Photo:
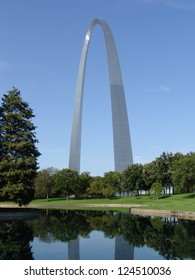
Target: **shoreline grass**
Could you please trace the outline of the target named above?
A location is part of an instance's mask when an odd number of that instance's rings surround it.
[[[111,199],[106,198],[98,199],[90,199],[92,198],[84,199],[76,199],[72,198],[67,200],[67,199],[58,198],[42,199],[33,200],[28,206],[33,208],[33,205],[37,206],[40,205],[46,208],[58,209],[58,207],[66,209],[68,208],[75,209],[98,209],[104,211],[110,209],[117,209],[121,208],[120,206],[116,207],[110,207],[102,206],[102,204],[108,205],[112,204],[119,205],[123,205],[123,211],[128,211],[129,206],[125,207],[126,204],[130,204],[133,209],[133,206],[145,209],[164,210],[184,211],[188,211],[195,212],[195,193],[184,193],[186,194],[163,195],[158,199],[153,196],[150,197],[146,195],[144,196],[132,196],[118,197]],[[12,204],[9,202],[0,202],[0,209],[2,204],[8,206]],[[88,207],[87,204],[93,205]],[[100,207],[97,206],[99,203]]]
[[[50,198],[49,200],[45,199],[41,199],[32,201],[29,206],[35,204],[52,204],[50,205],[57,204],[64,204],[65,207],[69,205],[69,206],[79,204],[130,204],[135,205],[139,204],[139,207],[143,208],[161,210],[165,210],[186,211],[190,211],[195,212],[195,193],[184,193],[186,194],[163,195],[158,200],[156,197],[140,196],[134,197],[136,196],[131,196],[119,197],[112,199],[105,198],[99,199],[67,199],[69,200],[64,199],[60,199]],[[104,208],[100,207],[102,210]]]

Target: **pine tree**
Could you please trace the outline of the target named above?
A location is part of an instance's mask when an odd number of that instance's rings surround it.
[[[36,146],[37,140],[35,136],[35,127],[31,120],[34,116],[32,110],[27,103],[22,100],[20,93],[17,89],[13,88],[7,95],[3,95],[2,101],[2,105],[0,108],[0,200],[3,201],[8,200],[18,204],[21,206],[26,205],[34,198],[34,181],[38,167],[37,159],[40,154]]]

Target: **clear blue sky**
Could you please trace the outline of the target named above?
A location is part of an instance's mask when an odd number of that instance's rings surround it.
[[[41,169],[52,166],[60,169],[68,167],[73,107],[79,62],[84,38],[91,21],[95,18],[101,18],[107,21],[112,31],[117,47],[124,83],[129,120],[133,153],[134,163],[143,163],[150,162],[163,152],[180,152],[185,153],[195,150],[195,130],[194,126],[195,112],[195,0],[61,0],[0,0],[0,97],[14,86],[21,91],[22,98],[29,103],[36,116],[33,121],[37,126],[38,147],[42,155],[39,159],[39,164]],[[114,169],[113,158],[113,148],[110,99],[107,64],[103,36],[101,28],[96,26],[90,43],[87,64],[84,98],[83,132],[82,139],[81,172],[88,171],[93,175],[101,175],[105,172]]]

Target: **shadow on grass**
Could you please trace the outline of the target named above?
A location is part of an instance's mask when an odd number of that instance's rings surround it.
[[[66,197],[60,198],[49,198],[48,200],[46,199],[45,198],[44,202],[57,202],[67,200],[65,201],[74,200],[76,201],[81,200],[79,201],[85,200],[89,200],[93,199],[102,200],[100,199],[104,200],[106,199],[113,200],[117,200],[121,198],[122,197],[120,197],[116,196],[118,197],[106,198],[98,198],[90,197],[86,198],[74,197],[70,197],[67,199]]]
[[[153,195],[148,196],[149,199],[154,200],[159,200],[166,199],[171,197],[171,195],[164,195],[157,197],[159,196]]]
[[[184,196],[184,198],[190,199],[191,198],[195,198],[195,193],[191,194]]]
[[[50,202],[63,201],[67,199],[65,198],[50,198],[48,199],[40,199],[40,202],[47,202],[45,203]],[[39,199],[36,199],[36,201],[39,201]]]
[[[99,197],[92,197],[82,198],[76,197],[78,198],[74,197],[70,199],[77,200],[88,200],[95,199],[102,200],[100,199],[105,200],[106,199],[113,200],[117,200],[121,198],[122,197],[110,197],[112,198],[107,197],[103,197],[97,198]]]
[[[162,195],[162,196],[158,198],[160,199],[165,199],[170,197],[172,195]]]

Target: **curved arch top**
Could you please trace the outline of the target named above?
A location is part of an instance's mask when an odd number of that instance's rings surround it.
[[[95,25],[99,24],[102,28],[104,35],[108,64],[109,74],[110,92],[111,96],[112,116],[113,133],[114,151],[115,171],[122,172],[128,165],[132,165],[133,161],[129,128],[127,111],[122,78],[119,61],[115,44],[113,36],[111,31],[107,23],[104,20],[96,19],[92,21],[92,22],[86,34],[82,52],[80,62],[77,82],[76,93],[74,108],[70,153],[69,162],[69,168],[75,170],[80,171],[80,161],[81,139],[82,117],[83,95],[85,72],[86,60],[88,48],[92,32],[95,26]]]

